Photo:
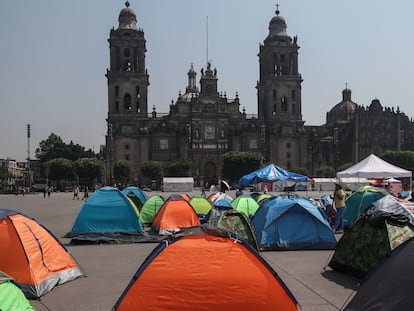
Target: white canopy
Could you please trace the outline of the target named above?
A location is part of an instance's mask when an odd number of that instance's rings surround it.
[[[369,178],[383,178],[381,179],[400,177],[409,177],[411,181],[412,172],[399,167],[393,165],[381,159],[373,154],[371,154],[366,158],[353,166],[343,171],[337,173],[338,178],[348,177]]]

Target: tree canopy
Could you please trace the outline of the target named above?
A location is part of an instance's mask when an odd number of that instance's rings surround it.
[[[258,169],[263,166],[263,157],[260,153],[248,152],[228,152],[223,155],[223,164],[222,173],[223,177],[233,182],[238,181],[241,177],[254,171]]]
[[[68,144],[64,143],[61,137],[55,134],[56,133],[51,133],[47,139],[43,140],[39,143],[39,147],[35,151],[35,157],[41,161],[39,162],[46,162],[58,158],[63,158],[68,159],[72,161],[76,161],[80,158],[93,158],[97,156],[91,149],[87,150],[79,144],[74,144],[72,141]]]

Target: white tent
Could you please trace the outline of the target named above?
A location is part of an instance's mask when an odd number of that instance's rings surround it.
[[[381,178],[381,179],[401,177],[406,177],[410,178],[410,185],[411,183],[412,172],[399,167],[393,165],[381,159],[373,154],[369,155],[369,156],[353,166],[343,171],[337,173],[337,178],[351,177],[366,178]]]

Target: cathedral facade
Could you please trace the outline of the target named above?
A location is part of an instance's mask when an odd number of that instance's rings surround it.
[[[132,164],[132,177],[137,183],[141,178],[140,165],[146,161],[169,161],[177,159],[192,160],[194,177],[198,181],[213,183],[221,178],[222,155],[229,151],[250,151],[262,154],[267,163],[274,163],[287,169],[306,168],[312,176],[318,166],[324,165],[337,167],[344,163],[357,161],[374,151],[383,151],[388,149],[405,150],[413,143],[413,123],[400,111],[382,107],[379,103],[373,103],[366,109],[351,101],[351,91],[346,88],[343,92],[343,100],[328,113],[326,124],[319,126],[306,126],[302,116],[301,84],[302,80],[298,64],[298,38],[288,36],[286,22],[277,9],[269,24],[269,33],[259,48],[260,76],[256,86],[258,97],[257,108],[258,114],[253,118],[240,109],[240,100],[237,94],[231,99],[218,89],[218,71],[208,63],[200,71],[199,85],[197,82],[197,73],[191,63],[188,73],[188,83],[185,93],[179,95],[176,101],[171,103],[168,113],[158,114],[154,104],[150,112],[148,100],[149,74],[145,64],[146,42],[143,30],[137,27],[137,16],[127,1],[119,15],[117,28],[112,28],[109,36],[110,64],[106,74],[108,85],[108,114],[107,121],[106,154],[108,179],[112,180],[113,164],[120,160],[129,160]],[[385,135],[374,141],[369,136],[378,133],[380,127]]]

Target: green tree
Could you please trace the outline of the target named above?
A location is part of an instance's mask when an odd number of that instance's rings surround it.
[[[75,163],[76,172],[78,177],[81,184],[85,184],[91,186],[97,182],[95,181],[100,181],[105,172],[105,166],[102,161],[95,158],[81,158],[77,160],[76,159]]]
[[[263,157],[260,153],[250,152],[239,152],[231,151],[223,154],[223,161],[222,174],[223,178],[228,179],[232,183],[237,183],[239,179],[243,176],[256,170],[263,166]]]
[[[171,161],[165,164],[165,171],[166,171],[165,175],[172,177],[181,177],[192,176],[192,162],[186,159],[176,159],[178,160]]]
[[[342,171],[347,169],[351,167],[352,165],[353,167],[353,163],[351,162],[347,162],[349,163],[342,164],[342,165],[338,167],[337,171]]]
[[[65,183],[62,181],[72,181],[76,176],[75,167],[74,163],[70,160],[62,158],[57,158],[51,160],[47,162],[48,174],[49,174],[48,178],[56,183],[58,189],[63,190]]]
[[[43,163],[56,158],[65,158],[70,160],[75,161],[80,158],[88,158],[97,157],[91,149],[87,150],[83,147],[78,144],[74,144],[72,141],[68,144],[64,143],[61,137],[53,133],[51,133],[47,139],[40,141],[38,149],[37,147],[35,153],[36,158],[43,162]]]
[[[164,176],[163,173],[163,163],[159,161],[146,161],[141,164],[140,170],[141,169],[142,176],[148,181],[152,180],[161,181],[162,177]]]
[[[310,176],[309,173],[308,169],[307,169],[303,167],[295,167],[290,170],[292,172],[306,176]]]
[[[47,162],[53,159],[60,158],[62,157],[64,148],[65,148],[65,145],[61,137],[53,133],[51,133],[47,139],[43,140],[39,143],[39,147],[36,149],[35,154],[36,158],[40,160],[42,162]]]
[[[318,169],[317,168],[315,174],[317,175],[314,177],[321,177],[332,178],[336,176],[334,168],[326,165],[321,165]]]
[[[2,183],[8,180],[12,176],[6,167],[0,167],[0,180]]]
[[[132,170],[132,165],[130,161],[126,160],[118,160],[114,165],[113,169],[114,177],[123,184],[128,184],[129,180]]]
[[[407,170],[414,171],[414,151],[387,151],[380,157],[384,160],[392,164],[405,169]]]

